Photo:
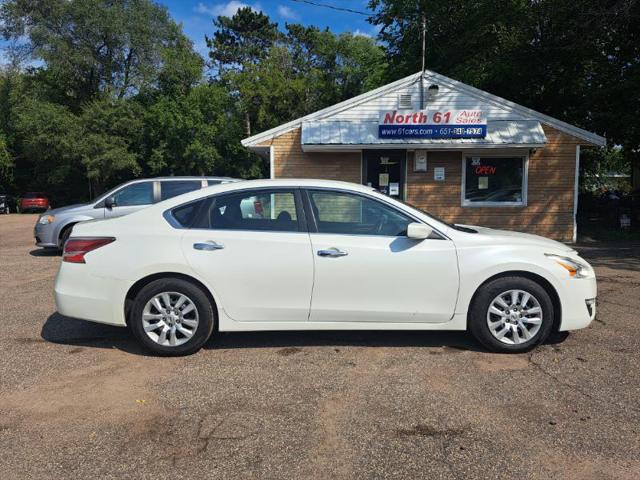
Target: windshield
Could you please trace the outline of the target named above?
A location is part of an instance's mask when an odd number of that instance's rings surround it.
[[[422,214],[426,215],[435,220],[449,227],[453,228],[455,226],[445,221],[437,216],[430,213],[404,200],[399,199],[394,197],[394,201],[395,200],[401,203]]]
[[[412,209],[417,211],[453,229],[464,232],[471,233],[477,233],[476,231],[470,228],[447,222],[441,218],[413,205],[406,201],[396,198],[393,199],[396,200]]]

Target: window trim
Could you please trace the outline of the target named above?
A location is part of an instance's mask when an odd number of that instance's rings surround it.
[[[526,153],[520,152],[507,153],[507,152],[496,154],[488,152],[476,153],[477,152],[465,153],[462,155],[461,166],[461,176],[462,180],[461,191],[461,207],[526,207],[528,203],[528,179],[529,157],[528,150]],[[520,158],[523,162],[522,195],[522,201],[518,202],[507,202],[491,201],[471,202],[466,199],[466,161],[472,157],[489,158]]]
[[[407,236],[376,235],[348,233],[323,233],[318,231],[317,220],[311,206],[311,200],[310,191],[324,191],[342,194],[348,194],[365,198],[372,201],[377,202],[399,213],[417,223],[429,225],[432,229],[437,238],[427,238],[430,240],[449,240],[449,238],[436,228],[419,218],[401,209],[390,203],[378,198],[362,192],[356,192],[351,190],[329,187],[302,187],[301,189],[304,199],[304,206],[306,218],[308,219],[307,224],[309,228],[309,234],[335,235],[346,236],[396,238],[407,238]]]
[[[299,187],[294,187],[280,186],[278,187],[258,187],[227,191],[203,197],[171,207],[163,212],[163,216],[168,223],[175,229],[202,231],[214,231],[227,232],[240,231],[249,232],[272,233],[309,234],[307,218],[305,214],[303,198]],[[266,192],[273,193],[293,193],[297,219],[298,229],[294,231],[290,230],[239,229],[199,228],[192,228],[187,226],[183,226],[173,215],[173,210],[177,209],[196,202],[209,200],[213,200],[212,208],[215,208],[216,199],[222,196],[229,195],[243,194],[255,192]]]

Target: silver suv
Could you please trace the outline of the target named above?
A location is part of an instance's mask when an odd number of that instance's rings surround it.
[[[134,180],[121,185],[102,195],[91,202],[63,207],[50,210],[39,216],[34,229],[35,242],[37,246],[47,248],[62,248],[74,225],[79,222],[95,219],[112,218],[129,214],[155,203],[195,190],[209,186],[224,183],[235,182],[240,180],[227,177],[161,177],[149,179]]]

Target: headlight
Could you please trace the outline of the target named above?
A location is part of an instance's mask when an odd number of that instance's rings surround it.
[[[590,267],[586,264],[579,261],[575,259],[557,255],[553,254],[544,254],[549,258],[553,260],[565,269],[566,269],[569,275],[574,278],[584,278],[588,276],[591,272]]]
[[[52,223],[55,219],[55,216],[53,215],[44,215],[39,218],[38,223],[44,225]]]

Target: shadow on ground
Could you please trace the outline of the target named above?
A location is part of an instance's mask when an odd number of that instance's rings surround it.
[[[58,250],[53,248],[49,249],[49,248],[39,248],[32,250],[28,253],[32,256],[37,257],[48,257],[61,256],[61,251]]]
[[[486,351],[468,332],[445,331],[281,331],[279,332],[215,332],[211,339],[205,344],[204,349],[276,348],[287,347],[328,347],[351,346],[374,347],[420,347],[443,348],[458,351]],[[115,348],[119,350],[138,355],[152,355],[140,346],[129,329],[93,323],[70,318],[54,313],[47,319],[40,334],[45,341],[64,345],[111,349]],[[553,344],[562,342],[568,337],[565,332],[552,335],[547,342]]]
[[[594,267],[605,267],[617,270],[637,271],[640,270],[640,244],[620,243],[612,243],[608,244],[582,244],[575,246],[582,257],[589,261]]]

